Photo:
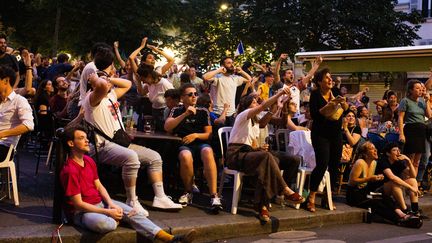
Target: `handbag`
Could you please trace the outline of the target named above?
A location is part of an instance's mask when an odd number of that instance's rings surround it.
[[[342,150],[342,154],[341,157],[340,162],[345,163],[349,163],[351,161],[353,154],[353,150],[354,150],[352,146],[348,144],[343,144]],[[350,132],[351,136],[355,128],[355,125],[354,127]]]
[[[344,144],[342,148],[342,155],[340,160],[341,162],[346,163],[350,162],[352,157],[353,151],[353,147],[352,147],[348,144]]]
[[[120,121],[120,119],[118,119],[119,125],[120,125],[120,129],[115,131],[114,134],[113,139],[112,137],[111,141],[119,145],[128,148],[131,143],[131,139],[124,129]],[[109,100],[118,116],[119,112],[117,110],[116,105],[115,107],[113,103],[110,98]]]
[[[338,105],[330,116],[328,116],[328,119],[332,121],[336,121],[339,120],[342,115],[344,111],[340,104],[338,104]]]

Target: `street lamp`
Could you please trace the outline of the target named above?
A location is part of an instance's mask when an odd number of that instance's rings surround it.
[[[221,4],[220,9],[220,11],[224,11],[228,9],[228,5],[226,3],[222,3],[224,4]]]

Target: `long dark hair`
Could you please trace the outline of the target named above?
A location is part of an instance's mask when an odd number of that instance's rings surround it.
[[[245,96],[240,99],[237,109],[237,115],[249,108],[249,107],[252,103],[254,99],[256,99],[255,95],[254,94],[250,94]],[[252,118],[252,121],[253,123],[258,121],[258,119],[256,116]]]
[[[34,103],[37,104],[38,100],[39,100],[43,97],[47,97],[45,98],[49,99],[50,95],[45,89],[48,82],[52,80],[45,79],[47,80],[43,80],[39,85],[38,88],[34,97]],[[38,106],[37,109],[39,109]]]

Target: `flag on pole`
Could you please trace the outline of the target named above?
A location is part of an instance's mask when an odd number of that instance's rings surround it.
[[[235,57],[240,55],[244,54],[244,49],[242,41],[240,41],[240,43],[238,45],[236,50],[234,54]]]

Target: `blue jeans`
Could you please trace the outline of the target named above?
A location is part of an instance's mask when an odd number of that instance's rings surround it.
[[[74,215],[73,222],[80,227],[84,228],[100,233],[107,233],[116,229],[117,227],[117,222],[112,218],[106,215],[98,213],[86,212],[82,212]],[[125,204],[118,201],[112,200],[115,204],[123,209],[123,216],[122,221],[127,223],[135,229],[137,233],[145,237],[153,239],[156,235],[161,229],[145,216],[136,214],[130,217],[128,215],[132,208]],[[108,207],[102,202],[94,206],[102,208]]]

